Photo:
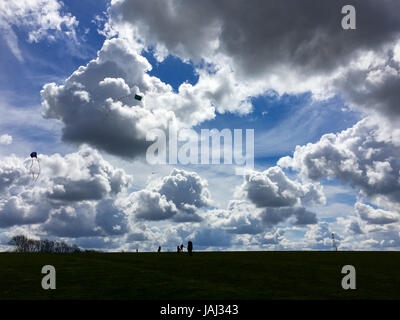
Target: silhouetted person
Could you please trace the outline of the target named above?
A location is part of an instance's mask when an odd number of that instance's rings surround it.
[[[180,251],[183,252],[184,245],[182,243],[180,246]]]
[[[188,241],[188,246],[187,247],[189,255],[192,256],[193,245],[191,241]]]
[[[180,246],[177,246],[177,253],[180,253],[181,251]]]
[[[161,246],[158,247],[158,252],[161,252]]]
[[[136,249],[136,252],[138,252],[138,249]]]

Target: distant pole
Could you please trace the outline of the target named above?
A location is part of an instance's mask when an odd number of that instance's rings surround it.
[[[333,250],[336,251],[338,250],[336,244],[335,240],[334,233],[332,233],[332,238]]]

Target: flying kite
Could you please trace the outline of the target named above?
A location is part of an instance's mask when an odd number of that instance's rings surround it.
[[[140,95],[131,93],[132,94],[126,95],[115,99],[118,101],[122,101],[121,100],[131,97],[132,95],[136,100],[140,101],[144,98]],[[111,112],[110,108],[106,113],[105,116],[108,117],[110,112]]]
[[[41,171],[40,164],[39,160],[37,156],[37,152],[33,152],[30,154],[31,160],[31,164],[29,170],[32,175],[33,180],[36,182],[38,179],[40,175]]]
[[[123,99],[128,98],[133,95],[132,92],[131,94],[117,98],[118,101]],[[141,101],[143,97],[137,94],[134,94],[134,98],[139,101]]]

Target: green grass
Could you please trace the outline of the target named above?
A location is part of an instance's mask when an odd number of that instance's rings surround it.
[[[255,299],[259,300],[278,299],[400,299],[400,253],[396,252],[195,252],[191,258],[187,254],[167,253],[96,253],[74,254],[30,254],[4,253],[0,254],[0,299],[137,299],[141,300],[178,299]],[[341,285],[341,267],[348,264],[354,265],[357,273],[357,290],[342,290]],[[57,272],[57,290],[42,290],[41,285],[41,267],[46,264],[53,265]]]

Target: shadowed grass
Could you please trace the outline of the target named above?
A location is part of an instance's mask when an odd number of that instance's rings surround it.
[[[400,299],[400,253],[396,252],[196,252],[191,258],[187,254],[167,253],[98,253],[64,254],[34,254],[4,253],[0,254],[0,299],[138,299],[142,300],[177,299],[255,299],[259,300],[272,299]],[[41,267],[48,264],[55,266],[57,273],[57,290],[42,290],[41,285]],[[347,264],[354,265],[357,272],[357,290],[346,290],[341,289],[342,267]]]

